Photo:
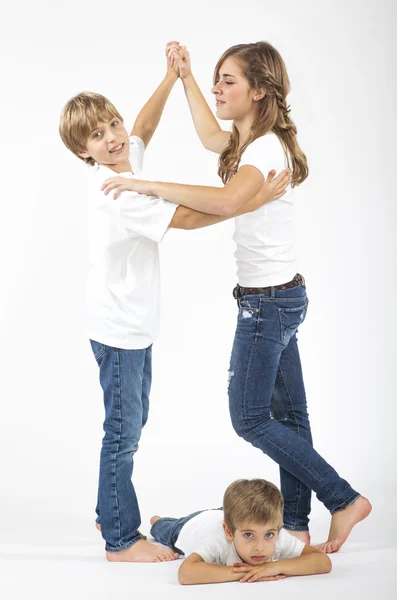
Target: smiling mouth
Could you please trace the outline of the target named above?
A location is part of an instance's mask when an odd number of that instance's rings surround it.
[[[255,561],[262,561],[266,559],[266,556],[251,556],[251,559]]]
[[[117,154],[121,152],[124,148],[124,143],[122,143],[116,146],[111,150],[110,149],[110,153],[115,153]]]

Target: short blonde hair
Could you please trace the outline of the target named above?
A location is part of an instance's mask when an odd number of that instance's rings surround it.
[[[79,152],[85,152],[87,140],[91,133],[97,126],[98,122],[104,122],[113,117],[117,117],[123,122],[122,117],[114,106],[107,98],[100,94],[91,92],[82,92],[69,100],[62,110],[59,128],[59,132],[62,139],[67,148],[83,161],[91,165],[95,165],[94,159],[90,157],[86,158],[79,156]]]
[[[283,517],[284,499],[279,489],[273,484],[265,480],[259,479],[240,479],[229,485],[225,492],[223,501],[224,521],[231,533],[234,534],[237,527],[244,523],[251,522],[262,525],[270,521],[277,522],[281,526],[283,522]]]

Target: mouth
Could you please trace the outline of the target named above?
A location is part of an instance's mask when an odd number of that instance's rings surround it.
[[[225,102],[220,100],[216,100],[216,107],[220,106],[225,104]]]
[[[266,560],[266,556],[250,556],[251,560],[255,562],[264,562]]]
[[[124,149],[124,143],[121,143],[111,149],[109,152],[113,154],[120,154]]]

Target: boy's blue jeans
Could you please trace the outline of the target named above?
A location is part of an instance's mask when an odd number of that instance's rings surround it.
[[[360,496],[313,448],[308,412],[296,334],[298,328],[305,319],[308,303],[305,285],[299,285],[292,288],[242,296],[238,299],[239,311],[229,373],[229,404],[232,423],[238,435],[257,447],[280,465],[281,490],[285,499],[284,528],[291,530],[308,530],[311,495],[312,489],[331,513],[354,502]]]
[[[184,517],[179,518],[163,517],[157,520],[152,526],[150,530],[150,535],[156,540],[162,544],[170,548],[175,552],[182,554],[184,553],[176,547],[175,543],[183,526],[191,519],[204,511],[197,511]]]
[[[133,484],[131,480],[133,468],[133,457],[137,450],[142,428],[148,420],[149,396],[151,384],[151,365],[152,347],[136,350],[127,350],[110,347],[95,341],[90,341],[92,349],[100,370],[100,381],[104,394],[105,415],[104,434],[101,451],[97,511],[97,521],[101,526],[101,533],[106,542],[106,551],[122,551],[141,539],[138,529],[141,522],[139,508]]]

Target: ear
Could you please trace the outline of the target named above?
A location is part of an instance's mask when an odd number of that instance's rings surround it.
[[[229,529],[225,523],[223,523],[223,527],[225,534],[229,541],[231,541],[233,538],[233,536]]]
[[[77,154],[83,158],[90,158],[90,154],[86,151],[82,152],[80,152]]]
[[[263,99],[266,93],[266,89],[264,88],[259,88],[255,90],[255,91],[253,99],[255,101],[259,101],[259,100]]]

